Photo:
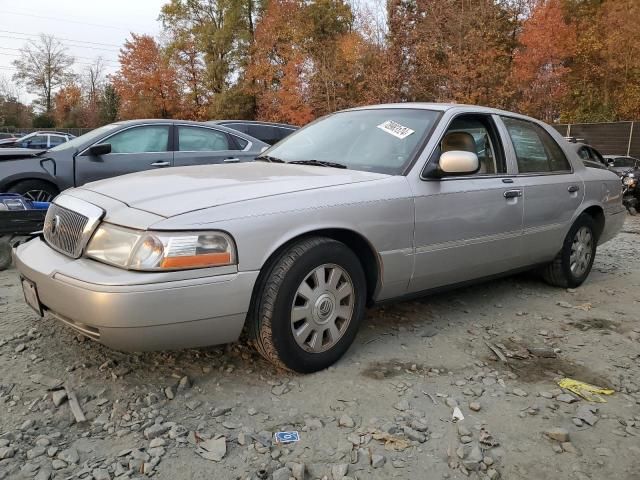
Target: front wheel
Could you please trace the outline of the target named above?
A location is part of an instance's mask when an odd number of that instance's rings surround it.
[[[50,202],[59,194],[58,190],[52,185],[44,181],[36,180],[23,180],[10,187],[8,191],[11,193],[17,193],[22,195],[29,200],[41,202]]]
[[[258,288],[248,320],[250,340],[262,356],[278,366],[302,373],[314,372],[328,367],[338,360],[346,351],[354,340],[365,309],[366,287],[365,275],[361,263],[352,250],[340,242],[325,237],[315,237],[299,241],[283,252],[273,264]]]
[[[543,276],[549,284],[565,288],[574,288],[580,286],[587,278],[591,270],[596,253],[597,243],[597,237],[595,223],[592,217],[587,214],[582,214],[577,219],[569,231],[565,239],[561,250],[553,261],[543,270]]]

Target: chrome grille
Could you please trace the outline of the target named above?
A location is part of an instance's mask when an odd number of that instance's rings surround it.
[[[49,208],[44,223],[44,238],[51,247],[67,255],[77,258],[81,255],[84,244],[83,237],[89,218],[81,214],[52,203]]]

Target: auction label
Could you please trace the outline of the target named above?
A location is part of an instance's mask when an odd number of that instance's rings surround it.
[[[381,124],[376,127],[400,139],[403,139],[414,133],[414,130],[404,126],[392,120],[387,120]]]

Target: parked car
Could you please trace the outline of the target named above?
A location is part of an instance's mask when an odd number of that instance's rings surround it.
[[[580,158],[582,159],[585,166],[595,168],[604,169],[608,169],[609,167],[608,163],[603,156],[598,150],[591,146],[587,144],[579,142],[573,142],[571,144]]]
[[[604,159],[610,169],[621,175],[626,172],[631,171],[635,172],[640,170],[640,160],[634,157],[621,155],[605,155]]]
[[[528,117],[488,108],[453,105],[406,103],[356,108],[332,114],[305,127],[263,153],[256,162],[156,170],[96,182],[64,192],[53,201],[45,221],[44,236],[20,245],[15,254],[27,301],[39,313],[46,312],[82,334],[119,350],[144,350],[202,346],[235,341],[244,329],[259,352],[274,364],[300,372],[322,370],[339,359],[353,342],[367,305],[417,295],[494,276],[540,267],[547,282],[564,288],[581,286],[589,274],[598,246],[615,236],[624,222],[620,179],[611,171],[585,168],[576,153],[552,127]]]
[[[25,155],[24,149],[0,150],[0,192],[10,192],[19,193],[33,200],[48,201],[64,189],[93,181],[138,171],[176,166],[247,161],[253,160],[268,145],[254,138],[223,126],[211,126],[203,123],[173,120],[131,120],[106,125],[49,150],[41,150],[32,155]]]
[[[5,140],[13,140],[17,138],[18,138],[18,136],[12,133],[0,132],[0,141]]]
[[[274,144],[296,131],[298,127],[293,125],[278,123],[254,121],[242,120],[219,120],[217,121],[211,121],[206,123],[217,125],[223,125],[249,135],[262,141],[270,145]]]
[[[0,147],[5,148],[17,147],[35,149],[45,149],[52,148],[68,141],[76,137],[73,135],[61,132],[41,131],[43,132],[34,132],[19,138],[7,139],[0,141]]]

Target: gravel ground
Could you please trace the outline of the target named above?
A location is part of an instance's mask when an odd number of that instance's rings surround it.
[[[640,479],[640,257],[638,248],[640,221],[630,217],[622,234],[599,250],[590,279],[578,290],[553,289],[531,275],[513,277],[418,300],[370,310],[355,343],[342,361],[324,372],[303,376],[275,370],[243,343],[207,349],[138,354],[121,354],[82,338],[52,320],[41,320],[23,303],[16,270],[0,272],[0,478],[69,479],[76,478],[243,479],[447,479],[470,478],[537,479]],[[565,376],[616,390],[604,403],[590,403],[559,388],[557,381]],[[272,442],[274,432],[298,430],[300,441],[285,445]],[[77,400],[87,420],[76,423],[66,392]],[[456,405],[465,419],[452,421]]]

